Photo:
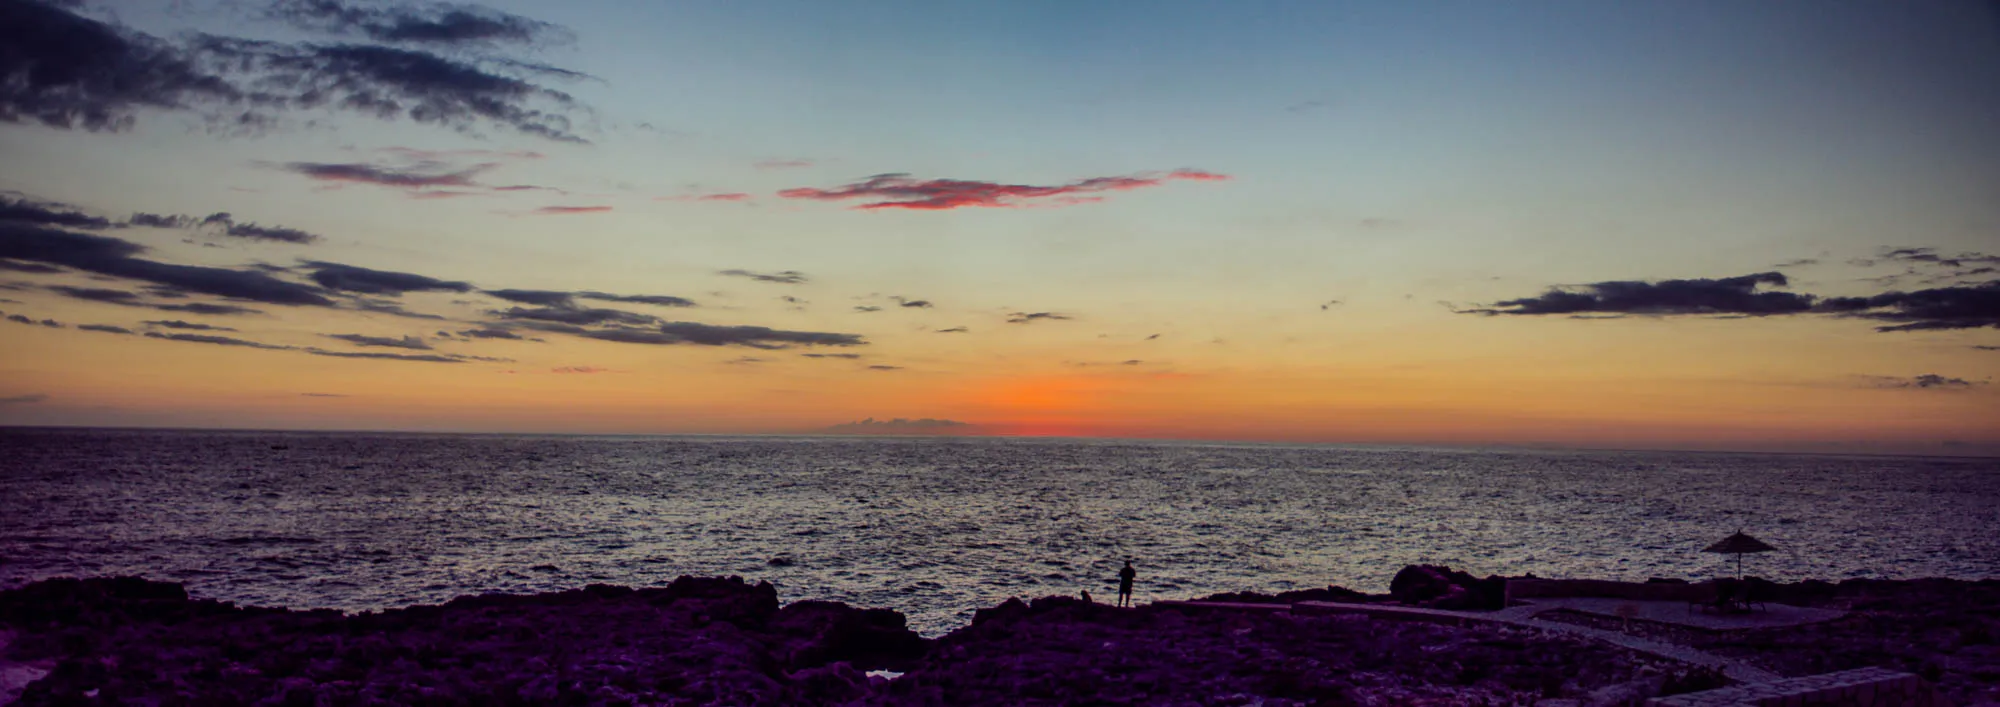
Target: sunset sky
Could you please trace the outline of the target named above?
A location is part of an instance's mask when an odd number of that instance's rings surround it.
[[[1990,2],[1531,2],[1007,3],[595,0],[429,4],[329,0],[0,0],[0,312],[0,424],[618,433],[807,432],[866,417],[958,419],[980,433],[1301,441],[2000,453],[2000,19]]]

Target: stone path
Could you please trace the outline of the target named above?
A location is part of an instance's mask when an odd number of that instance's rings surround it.
[[[1521,606],[1493,612],[1456,611],[1375,604],[1356,604],[1308,601],[1291,605],[1292,613],[1352,613],[1402,620],[1411,620],[1462,625],[1487,624],[1509,625],[1577,636],[1680,662],[1718,670],[1730,679],[1743,683],[1758,683],[1780,680],[1781,676],[1745,663],[1684,646],[1656,641],[1622,633],[1532,618],[1535,613],[1560,608],[1553,604]],[[1250,605],[1195,602],[1157,602],[1194,608],[1277,610],[1284,605]]]

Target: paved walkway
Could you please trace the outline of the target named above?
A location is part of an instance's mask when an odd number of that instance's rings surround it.
[[[1563,609],[1617,618],[1620,610],[1627,607],[1634,612],[1630,618],[1707,630],[1733,630],[1798,626],[1836,619],[1846,615],[1845,611],[1797,607],[1780,604],[1769,604],[1757,611],[1730,613],[1696,610],[1691,612],[1686,603],[1678,601],[1643,601],[1593,597],[1566,597],[1521,599],[1526,605],[1513,607],[1494,613],[1512,618],[1526,618],[1547,610]]]
[[[1656,641],[1622,633],[1533,618],[1534,614],[1560,607],[1557,602],[1516,607],[1494,612],[1455,611],[1377,604],[1356,604],[1307,601],[1289,606],[1293,613],[1353,613],[1399,620],[1410,620],[1461,625],[1490,624],[1509,625],[1577,636],[1680,662],[1718,670],[1731,679],[1741,683],[1758,683],[1780,680],[1781,676],[1745,663],[1684,646]],[[1193,608],[1278,610],[1285,605],[1230,604],[1195,602],[1157,602]]]

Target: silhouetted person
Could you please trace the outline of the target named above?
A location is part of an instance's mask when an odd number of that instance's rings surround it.
[[[1091,594],[1086,590],[1082,590],[1080,598],[1082,602],[1087,604],[1094,603]]]
[[[1124,607],[1131,605],[1131,600],[1136,571],[1133,567],[1131,561],[1127,560],[1124,567],[1119,571],[1119,587],[1118,606]]]

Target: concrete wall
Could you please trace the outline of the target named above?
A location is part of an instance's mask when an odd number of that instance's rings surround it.
[[[1619,582],[1602,580],[1574,580],[1533,579],[1529,580],[1508,580],[1506,590],[1509,599],[1576,597],[1600,597],[1636,600],[1671,601],[1711,600],[1714,596],[1714,585],[1709,582],[1690,584]]]

